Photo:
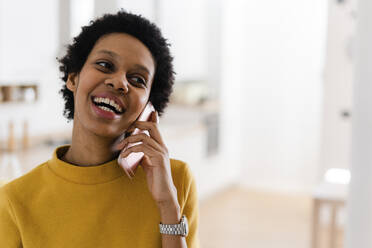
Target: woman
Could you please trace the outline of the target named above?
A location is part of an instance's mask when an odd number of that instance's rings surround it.
[[[120,11],[116,14],[105,15],[82,28],[81,32],[68,47],[66,56],[59,60],[64,84],[61,92],[65,101],[64,114],[69,120],[73,119],[72,145],[58,147],[50,160],[38,166],[28,173],[0,188],[0,247],[80,247],[199,247],[198,238],[198,205],[195,182],[187,165],[179,160],[169,159],[168,152],[158,128],[157,122],[168,102],[174,79],[172,60],[168,45],[157,27],[141,16]],[[117,157],[126,158],[131,152],[143,152],[144,156],[133,178],[128,178],[117,162]],[[156,111],[151,114],[149,121],[137,121],[148,102],[152,103]],[[143,133],[130,135],[135,128],[149,131],[149,136]],[[127,137],[119,143],[114,142],[125,132]],[[135,145],[126,150],[122,149],[128,144]],[[189,231],[185,230],[188,221]]]

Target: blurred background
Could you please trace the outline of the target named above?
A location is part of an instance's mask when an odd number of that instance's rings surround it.
[[[372,173],[371,134],[372,115],[368,106],[372,105],[371,71],[372,55],[369,46],[372,41],[372,31],[369,26],[372,3],[367,0],[286,0],[282,1],[266,0],[77,0],[0,0],[0,181],[6,182],[24,174],[50,158],[55,147],[70,142],[72,125],[63,116],[63,101],[58,92],[62,85],[56,57],[63,56],[66,46],[91,19],[108,12],[113,13],[121,8],[144,16],[157,24],[171,45],[177,76],[171,102],[160,122],[161,130],[172,157],[186,161],[190,165],[197,182],[200,205],[200,239],[203,248],[237,247],[274,248],[357,248],[372,247],[372,217],[367,210],[372,208],[372,186],[369,177]]]

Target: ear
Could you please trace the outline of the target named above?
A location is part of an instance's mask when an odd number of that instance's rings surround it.
[[[77,87],[78,78],[78,74],[76,73],[70,73],[68,76],[67,83],[66,81],[66,86],[70,91],[75,92],[75,91]]]

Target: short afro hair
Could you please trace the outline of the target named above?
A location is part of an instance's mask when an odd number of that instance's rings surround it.
[[[133,36],[142,42],[150,51],[155,61],[155,73],[149,99],[160,117],[168,103],[174,82],[173,58],[171,55],[169,48],[170,45],[162,35],[160,29],[154,24],[140,15],[132,14],[122,9],[115,14],[106,14],[90,22],[89,25],[83,27],[79,35],[74,38],[72,44],[67,46],[67,52],[65,56],[57,60],[60,64],[59,68],[62,73],[61,79],[66,82],[70,73],[79,73],[85,63],[88,56],[98,39],[106,34],[115,33],[125,33]],[[63,114],[68,120],[72,120],[74,115],[74,104],[73,93],[64,84],[59,92],[63,97],[65,104]]]

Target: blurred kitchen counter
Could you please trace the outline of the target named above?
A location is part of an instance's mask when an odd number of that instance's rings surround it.
[[[17,162],[20,166],[23,174],[27,173],[29,171],[38,165],[45,162],[51,158],[54,150],[58,146],[70,143],[71,137],[71,130],[67,130],[56,133],[30,137],[30,141],[28,149],[21,148],[21,142],[17,140],[17,145],[15,151],[11,153],[9,153],[3,150],[0,153],[0,165],[7,157],[11,157],[15,158]]]

